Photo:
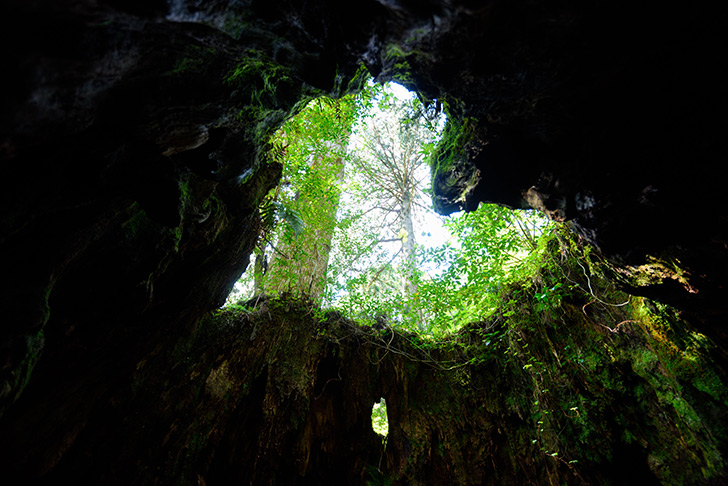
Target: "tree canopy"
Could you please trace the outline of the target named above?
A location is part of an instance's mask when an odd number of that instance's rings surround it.
[[[429,194],[429,160],[444,124],[434,102],[427,107],[413,96],[397,97],[392,91],[372,83],[362,94],[337,100],[317,99],[282,126],[271,140],[271,158],[284,163],[283,182],[269,194],[261,210],[266,227],[256,251],[255,264],[244,274],[231,301],[257,294],[287,294],[312,300],[369,323],[383,322],[428,335],[444,335],[493,312],[499,290],[512,280],[533,274],[552,224],[534,212],[516,211],[485,204],[476,211],[443,218],[434,215]],[[439,244],[423,244],[418,240],[434,233],[441,235]]]

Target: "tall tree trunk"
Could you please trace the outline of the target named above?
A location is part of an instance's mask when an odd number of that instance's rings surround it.
[[[269,294],[288,294],[320,302],[326,286],[326,275],[340,197],[340,184],[343,179],[346,151],[351,133],[351,127],[357,115],[358,106],[355,97],[346,97],[338,100],[318,99],[283,126],[278,142],[285,147],[284,164],[284,176],[291,190],[282,190],[276,197],[276,202],[292,212],[303,221],[302,228],[295,228],[291,225],[280,225],[273,253],[269,259],[264,281],[264,291]]]
[[[402,213],[403,227],[406,233],[403,243],[404,269],[404,280],[403,285],[408,304],[410,317],[414,318],[417,328],[422,331],[424,330],[424,318],[421,304],[419,300],[419,289],[417,284],[416,275],[417,266],[415,250],[416,241],[415,237],[413,215],[413,199],[409,191],[405,191]]]
[[[253,268],[254,276],[254,295],[258,296],[262,294],[264,290],[264,276],[267,269],[267,258],[264,252],[257,249],[255,251],[254,270]]]
[[[304,222],[304,230],[296,236],[291,230],[283,234],[277,245],[277,250],[272,257],[266,277],[266,292],[271,293],[289,293],[298,297],[309,298],[315,302],[320,302],[326,285],[326,274],[335,226],[340,194],[337,183],[343,178],[344,168],[344,160],[340,157],[324,157],[315,161],[311,167],[312,171],[320,171],[325,175],[310,188],[299,190],[292,205],[301,215]],[[335,174],[335,184],[325,182],[327,174]]]

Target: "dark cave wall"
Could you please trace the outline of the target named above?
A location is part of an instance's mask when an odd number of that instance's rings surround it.
[[[112,2],[9,2],[0,7],[1,38],[8,76],[3,79],[0,153],[3,209],[0,224],[0,265],[5,313],[0,340],[1,360],[0,406],[3,463],[20,477],[51,474],[127,479],[138,474],[132,460],[127,471],[107,468],[109,461],[88,459],[109,449],[119,451],[112,441],[140,414],[152,418],[156,412],[126,398],[128,379],[141,361],[185,341],[202,315],[219,306],[245,267],[260,230],[258,203],[280,178],[280,166],[266,159],[265,138],[311,96],[335,95],[356,87],[359,62],[337,63],[342,31],[325,28],[332,20],[323,6],[307,12],[305,24],[292,30],[279,25],[266,5],[207,3],[202,11],[191,13],[184,7],[168,14],[166,5]],[[146,436],[139,431],[141,442],[119,454],[132,457]]]
[[[647,254],[682,270],[689,285],[665,278],[663,284],[631,284],[632,291],[664,300],[696,313],[708,332],[724,340],[726,258],[726,217],[713,209],[720,206],[721,179],[710,176],[726,157],[722,141],[725,125],[721,115],[728,106],[720,88],[727,80],[717,60],[726,38],[718,23],[725,13],[722,6],[680,10],[646,2],[563,2],[547,5],[536,2],[492,2],[459,17],[458,28],[447,33],[447,27],[435,28],[436,44],[428,33],[410,43],[402,62],[412,69],[411,84],[450,104],[450,123],[457,127],[434,160],[435,207],[443,212],[476,207],[480,201],[537,207],[556,220],[569,220],[573,228],[619,265],[641,265]]]
[[[2,410],[19,397],[41,353],[51,370],[79,352],[106,354],[112,348],[159,339],[174,328],[188,329],[195,319],[222,303],[234,281],[244,269],[259,230],[257,203],[279,178],[280,167],[265,160],[265,139],[305,98],[344,89],[318,65],[326,46],[301,52],[271,31],[230,18],[239,31],[235,38],[204,24],[166,21],[156,9],[125,11],[82,2],[50,5],[7,1],[2,8],[3,45],[9,48],[3,103],[2,129],[2,250],[3,305],[9,317],[3,327]],[[277,64],[276,58],[286,59],[286,68]],[[315,72],[307,84],[301,76]]]
[[[721,208],[722,181],[716,170],[724,160],[725,76],[719,62],[724,38],[720,5],[678,10],[650,3],[578,2],[374,2],[266,2],[262,1],[164,2],[73,1],[55,2],[9,0],[0,5],[0,38],[6,74],[1,81],[0,146],[0,277],[4,315],[0,339],[0,428],[6,465],[19,473],[71,477],[83,470],[91,480],[152,482],[167,472],[194,483],[196,470],[183,468],[186,460],[215,477],[252,478],[257,469],[236,470],[234,458],[250,456],[235,434],[268,438],[253,447],[271,465],[282,459],[270,452],[283,445],[309,455],[312,442],[265,424],[255,404],[241,399],[223,413],[230,421],[209,437],[226,452],[202,452],[212,419],[209,403],[185,406],[186,387],[175,382],[173,352],[185,348],[198,320],[221,302],[245,265],[259,232],[258,201],[278,180],[280,168],[265,159],[265,137],[309,97],[356,90],[362,61],[379,80],[396,79],[445,105],[453,125],[467,126],[446,140],[436,164],[436,206],[445,211],[485,200],[513,206],[529,203],[571,224],[623,268],[623,284],[634,291],[681,306],[700,330],[725,341],[726,220]],[[364,472],[360,465],[315,455],[291,467],[313,477],[330,467]],[[326,423],[311,422],[310,429],[362,431],[362,418],[332,417],[321,404]],[[407,446],[394,431],[386,470],[397,471]],[[425,462],[432,474],[473,458]],[[655,257],[646,280],[635,276],[647,253]],[[162,403],[135,388],[144,384],[170,398]],[[363,442],[362,461],[373,465],[370,438]],[[151,448],[142,460],[136,450],[151,437]],[[250,384],[261,395],[269,377]],[[167,448],[159,445],[160,430],[170,434]],[[91,466],[97,450],[105,459]]]

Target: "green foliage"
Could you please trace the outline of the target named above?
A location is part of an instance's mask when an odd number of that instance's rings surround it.
[[[503,289],[511,283],[532,278],[538,274],[543,256],[549,241],[554,237],[555,226],[537,213],[511,210],[493,205],[481,205],[477,211],[450,218],[446,224],[453,237],[450,241],[441,247],[423,251],[422,262],[433,262],[446,268],[442,274],[423,280],[420,286],[423,301],[427,303],[430,314],[430,331],[442,334],[454,331],[467,323],[484,319],[501,307]],[[541,304],[549,304],[549,294],[546,290],[541,297]]]
[[[538,272],[538,257],[546,247],[543,239],[551,229],[547,221],[531,212],[515,212],[495,206],[483,206],[474,212],[451,217],[446,224],[451,238],[441,247],[424,249],[416,244],[415,222],[419,209],[428,207],[426,161],[441,156],[443,143],[437,151],[438,109],[432,103],[426,106],[415,98],[399,100],[390,92],[370,83],[359,95],[336,100],[319,98],[282,126],[270,142],[270,157],[284,163],[283,184],[269,195],[261,213],[266,230],[259,252],[276,271],[266,278],[279,281],[268,290],[293,291],[301,277],[300,266],[316,263],[324,269],[316,279],[327,279],[325,300],[347,313],[372,322],[377,318],[386,318],[391,324],[439,337],[455,331],[464,324],[488,317],[498,305],[499,288]],[[261,60],[254,58],[231,73],[230,82],[251,75],[266,77],[259,82],[263,88],[286,74],[260,67]],[[463,155],[470,136],[467,121],[450,125],[445,136],[448,150]],[[556,283],[538,296],[542,308],[557,304],[555,291],[560,284]],[[361,150],[353,154],[346,145],[355,129]],[[304,281],[301,293],[308,293],[319,285]],[[375,118],[373,108],[389,113]],[[343,190],[346,204],[338,205]],[[330,259],[328,253],[328,247],[335,248]]]
[[[384,268],[371,267],[346,283],[347,296],[339,302],[349,313],[372,320],[377,316],[386,316],[391,324],[422,333],[438,336],[446,336],[468,323],[483,320],[502,307],[504,289],[514,282],[529,281],[540,273],[549,242],[556,238],[556,226],[535,212],[515,211],[492,205],[482,205],[477,211],[451,217],[444,223],[451,237],[442,246],[418,249],[418,263],[416,272],[406,275],[404,269],[389,265]],[[561,282],[555,282],[550,286],[544,287],[536,297],[540,310],[558,305]],[[418,290],[414,298],[407,296],[399,283],[404,275],[414,279]],[[421,314],[426,318],[424,327],[417,322]],[[358,239],[360,246],[366,244],[366,238]],[[378,277],[374,283],[372,276],[376,273]],[[386,255],[379,255],[380,262]],[[357,238],[350,235],[349,240]]]
[[[371,417],[373,430],[384,438],[386,438],[388,434],[388,418],[387,414],[386,401],[382,398],[380,401],[375,403],[372,408],[372,413]]]
[[[406,322],[423,329],[421,306],[418,301],[416,269],[416,228],[421,218],[421,209],[429,206],[425,193],[428,176],[425,163],[426,155],[434,145],[438,132],[436,118],[422,116],[428,112],[416,98],[397,99],[391,91],[377,91],[374,103],[376,109],[362,119],[356,132],[357,150],[348,167],[346,205],[340,208],[335,257],[331,265],[329,299],[352,314],[372,317],[378,314],[385,314],[402,326]]]
[[[442,246],[416,249],[416,267],[408,267],[395,250],[411,235],[395,217],[389,228],[383,213],[371,220],[365,204],[392,206],[391,201],[374,195],[383,188],[369,185],[376,173],[398,170],[386,156],[379,169],[369,171],[350,156],[343,143],[366,107],[392,102],[384,95],[370,94],[364,98],[314,101],[299,116],[285,124],[272,141],[272,152],[285,159],[284,184],[271,194],[261,213],[271,228],[258,254],[287,253],[278,264],[278,276],[291,283],[300,277],[299,267],[318,260],[313,246],[298,245],[304,241],[335,245],[336,254],[329,265],[327,299],[345,314],[377,327],[368,331],[355,331],[377,364],[387,356],[404,357],[405,366],[448,374],[448,383],[460,391],[425,404],[409,402],[413,410],[425,409],[434,417],[483,410],[510,428],[504,441],[510,458],[526,458],[549,478],[573,477],[575,483],[594,484],[593,471],[601,471],[616,484],[624,483],[616,467],[638,467],[664,484],[697,484],[720,476],[726,465],[724,444],[728,441],[724,412],[728,404],[727,379],[717,371],[714,344],[687,325],[673,309],[622,293],[605,277],[615,273],[595,252],[570,233],[565,225],[550,222],[536,213],[483,204],[475,211],[450,217],[445,224],[451,237]],[[465,160],[472,137],[465,122],[452,126],[437,150],[431,140],[419,147],[420,155],[429,155],[439,168]],[[413,430],[404,431],[414,453],[444,456],[470,442],[468,437],[445,437],[429,450],[427,436]],[[359,176],[345,182],[361,196],[357,204],[334,211],[344,186],[340,167],[336,159],[358,169]],[[424,108],[412,104],[409,118],[399,116],[398,133],[405,133]],[[388,417],[383,406],[372,409],[372,427],[382,434]],[[315,336],[326,339],[326,314],[319,310],[309,310],[316,323]],[[296,365],[280,371],[288,384],[305,382]],[[372,484],[388,481],[381,471],[370,468]],[[412,283],[417,292],[409,293],[402,280]],[[287,302],[268,300],[269,309]]]
[[[281,185],[267,195],[261,210],[264,231],[256,252],[259,266],[256,271],[256,293],[261,291],[273,294],[286,292],[296,296],[318,298],[325,281],[325,273],[331,237],[336,223],[336,211],[341,191],[341,173],[350,153],[346,150],[353,124],[359,113],[371,104],[371,95],[367,89],[357,95],[351,95],[337,100],[321,98],[312,101],[295,116],[282,125],[269,141],[268,159],[284,164]],[[257,76],[263,76],[256,63],[240,66],[230,77],[231,81],[253,72]],[[277,71],[269,73],[268,79],[277,79],[286,75]],[[244,275],[241,284],[251,285],[250,274]],[[263,89],[275,88],[262,80]],[[238,293],[233,299],[240,298]]]
[[[504,456],[519,462],[517,468],[541,474],[531,480],[556,484],[564,478],[573,478],[574,484],[626,484],[633,469],[664,484],[706,484],[723,474],[728,427],[724,419],[728,401],[728,384],[715,361],[720,355],[711,341],[693,330],[672,308],[622,293],[607,278],[613,271],[594,250],[585,246],[562,225],[528,226],[528,236],[503,208],[482,208],[466,217],[474,220],[453,222],[462,232],[462,241],[453,241],[451,267],[462,266],[457,285],[469,282],[476,286],[488,276],[468,267],[468,260],[488,267],[500,279],[485,304],[487,314],[438,340],[386,327],[380,330],[346,329],[346,339],[355,340],[355,348],[374,362],[394,366],[398,377],[408,376],[424,389],[437,381],[436,389],[409,391],[404,398],[411,410],[426,416],[428,421],[398,429],[412,449],[410,458],[442,456],[449,457],[465,447],[480,451],[484,443],[492,444],[493,434],[472,432],[496,424],[507,429],[498,446]],[[331,329],[323,316],[316,317],[315,335],[323,340]],[[283,370],[291,384],[302,381],[294,366]],[[494,241],[506,233],[522,239],[519,244]],[[373,408],[372,423],[376,426],[387,414]],[[277,307],[292,305],[268,300],[268,308],[275,316]],[[395,392],[391,404],[404,402]],[[372,469],[377,479],[385,478],[379,470]],[[437,445],[429,443],[435,436],[437,426]],[[514,474],[506,469],[500,475]]]
[[[556,228],[546,237],[547,243],[533,258],[538,267],[531,277],[512,280],[497,293],[501,304],[484,320],[467,325],[449,340],[457,339],[470,366],[486,368],[498,374],[497,383],[483,384],[469,382],[469,386],[505,389],[500,405],[530,424],[530,434],[512,432],[512,453],[517,456],[529,447],[575,474],[608,465],[634,461],[635,467],[649,468],[662,484],[690,484],[704,482],[719,475],[726,462],[718,445],[728,439],[720,410],[728,404],[725,377],[717,375],[713,356],[714,346],[706,337],[696,333],[672,309],[621,293],[605,276],[613,272],[592,250],[583,246],[564,228]]]
[[[250,94],[250,104],[261,106],[276,106],[279,96],[291,95],[295,85],[291,78],[289,70],[279,64],[268,59],[265,53],[261,51],[249,50],[246,55],[227,75],[224,79],[226,84],[244,89]]]
[[[300,213],[294,209],[288,207],[281,202],[273,201],[271,204],[282,219],[294,233],[296,237],[304,231],[305,224]]]
[[[368,87],[371,83],[371,75],[365,65],[362,62],[354,75],[347,85],[347,93],[360,94],[364,97],[368,96],[367,92],[372,91]]]

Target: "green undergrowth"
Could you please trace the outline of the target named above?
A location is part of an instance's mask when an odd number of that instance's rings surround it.
[[[566,232],[534,211],[515,211],[494,205],[482,204],[477,210],[450,217],[444,223],[449,237],[442,245],[418,248],[414,268],[393,268],[390,273],[381,273],[387,267],[381,267],[376,279],[372,279],[370,274],[363,273],[350,281],[340,290],[346,290],[334,304],[346,314],[363,322],[372,324],[384,320],[393,327],[410,330],[435,340],[450,335],[469,323],[485,319],[497,312],[502,306],[502,291],[512,284],[530,280],[534,276],[548,271],[552,258],[550,245],[559,245],[559,238],[568,240]],[[547,304],[549,296],[562,285],[557,283],[540,290],[541,305]],[[400,283],[404,280],[408,281],[414,290],[407,291]]]

